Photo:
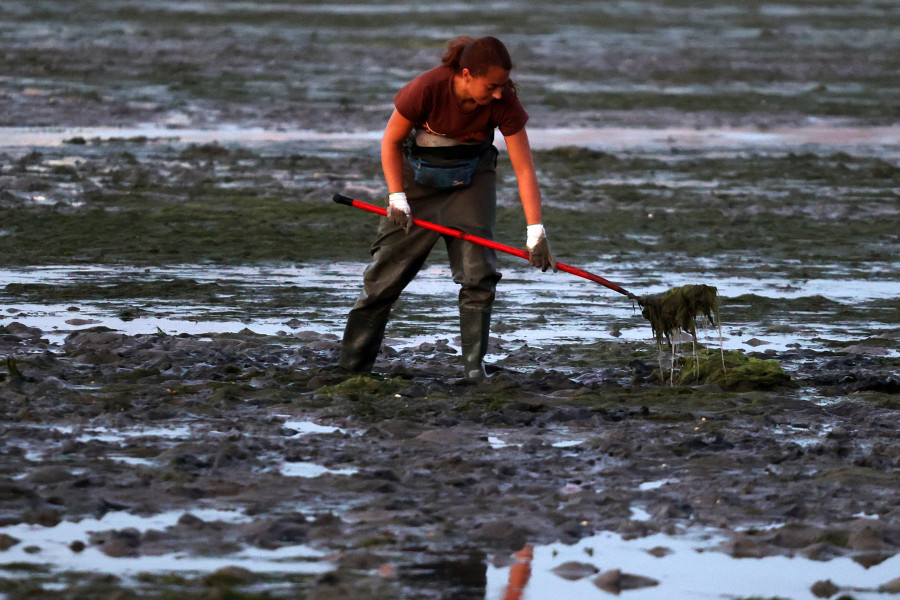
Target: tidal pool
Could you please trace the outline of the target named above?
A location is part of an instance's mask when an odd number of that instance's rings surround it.
[[[226,282],[239,292],[233,297],[219,297],[214,304],[195,299],[177,300],[157,297],[75,301],[67,304],[8,303],[0,319],[0,325],[16,322],[42,329],[55,344],[72,332],[100,326],[131,335],[152,333],[160,330],[172,335],[236,332],[246,329],[265,335],[310,331],[340,335],[349,309],[361,285],[362,262],[296,266],[267,265],[238,267],[185,265],[146,269],[97,265],[77,268],[0,269],[0,278],[15,283],[48,283],[61,287],[87,282],[103,286],[104,282],[182,280],[204,283]],[[837,264],[835,277],[788,281],[773,277],[716,276],[715,271],[673,273],[662,288],[657,284],[643,288],[639,279],[652,265],[632,263],[627,266],[597,263],[584,267],[620,283],[640,295],[700,281],[717,287],[721,302],[723,348],[748,351],[797,347],[815,349],[877,337],[900,336],[895,322],[841,316],[843,308],[865,309],[866,305],[895,298],[897,281],[887,278],[844,279]],[[609,339],[644,341],[652,339],[649,326],[631,301],[599,285],[562,273],[543,273],[504,265],[494,316],[494,334],[507,348],[520,342],[544,347],[565,342],[590,342]],[[402,296],[388,330],[389,343],[398,347],[414,346],[438,337],[457,338],[456,309],[452,301],[456,291],[447,267],[438,263],[423,270]],[[284,288],[301,288],[294,305],[266,307],[273,294]],[[778,310],[779,301],[813,299],[815,308],[799,318],[794,310]],[[709,346],[720,345],[719,332],[711,328],[700,331],[700,341]],[[123,310],[140,306],[139,316],[122,318]],[[897,348],[884,348],[885,356],[897,356]],[[522,313],[520,306],[529,306],[532,313]],[[493,353],[495,359],[503,357],[501,351]]]
[[[1,554],[5,563],[32,563],[48,565],[55,571],[75,571],[108,573],[126,577],[132,577],[148,571],[182,573],[214,571],[221,568],[237,566],[256,571],[292,572],[310,574],[326,572],[334,568],[325,559],[325,554],[303,545],[288,546],[273,550],[250,547],[226,556],[198,556],[187,552],[131,557],[109,557],[98,548],[90,545],[77,553],[68,546],[74,541],[86,541],[95,532],[134,529],[143,533],[152,530],[163,531],[175,525],[184,516],[184,512],[166,512],[147,517],[114,511],[100,519],[86,518],[76,522],[64,521],[53,527],[26,524],[0,528],[0,532],[24,541]],[[199,508],[190,512],[192,516],[209,522],[246,523],[249,518],[234,511]],[[15,569],[4,569],[5,577],[14,576]]]
[[[707,599],[726,598],[790,598],[794,600],[815,600],[819,598],[810,589],[814,583],[829,580],[858,600],[882,599],[888,597],[877,589],[895,578],[900,568],[900,557],[895,557],[868,569],[848,558],[816,561],[796,556],[773,556],[762,558],[734,558],[720,551],[719,547],[726,540],[715,530],[687,532],[682,536],[653,535],[630,541],[612,533],[604,533],[584,539],[573,545],[554,544],[534,547],[530,573],[521,598],[608,598],[610,593],[599,589],[592,581],[596,576],[587,576],[572,582],[551,571],[570,560],[591,565],[600,573],[614,569],[655,579],[659,585],[621,591],[622,596],[634,600]],[[488,584],[485,600],[502,600],[508,586],[510,567],[488,567]],[[651,550],[665,548],[665,553],[652,554]]]

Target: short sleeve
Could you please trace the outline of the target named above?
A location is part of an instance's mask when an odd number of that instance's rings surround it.
[[[414,123],[420,123],[424,122],[433,103],[430,86],[424,84],[424,76],[420,75],[408,83],[398,91],[394,98],[394,104],[398,112],[405,118]]]
[[[524,128],[529,119],[529,115],[520,102],[517,95],[513,92],[502,101],[496,103],[493,118],[499,130],[503,136],[508,136],[516,134]]]

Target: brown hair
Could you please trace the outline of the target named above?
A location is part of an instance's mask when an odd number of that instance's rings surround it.
[[[488,36],[475,39],[469,36],[459,36],[447,42],[447,49],[442,57],[442,64],[451,67],[458,73],[467,68],[472,75],[477,77],[485,75],[490,67],[499,67],[509,71],[514,67],[508,50],[498,38]]]

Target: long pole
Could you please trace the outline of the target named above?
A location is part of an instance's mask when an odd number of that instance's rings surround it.
[[[526,251],[457,230],[419,219],[413,217],[413,223],[418,226],[460,239],[490,248],[528,260],[530,255]],[[595,282],[626,296],[631,299],[640,302],[640,298],[618,285],[604,278],[576,267],[574,267],[557,261],[557,269]],[[377,206],[336,193],[333,198],[334,202],[371,212],[386,217],[386,208]]]

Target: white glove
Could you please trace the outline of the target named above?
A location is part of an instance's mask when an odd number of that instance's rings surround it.
[[[541,268],[543,273],[550,267],[557,273],[557,267],[556,262],[551,253],[549,242],[547,238],[545,230],[542,224],[527,225],[526,248],[529,253],[529,261],[532,266]]]
[[[389,193],[389,204],[386,215],[389,221],[393,224],[400,227],[404,227],[406,234],[410,231],[413,223],[411,215],[411,210],[404,192]]]

